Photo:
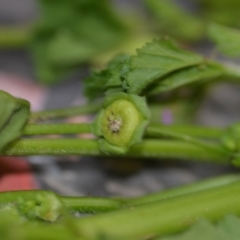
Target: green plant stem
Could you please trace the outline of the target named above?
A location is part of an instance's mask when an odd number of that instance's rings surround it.
[[[142,239],[145,237],[163,236],[170,233],[172,234],[185,229],[201,218],[205,217],[214,222],[219,220],[227,214],[232,213],[236,215],[240,215],[240,208],[238,203],[240,196],[240,175],[232,175],[221,177],[193,184],[189,189],[190,193],[183,187],[177,188],[176,192],[174,188],[171,194],[168,190],[162,192],[164,198],[155,199],[155,202],[135,207],[131,207],[127,209],[121,209],[123,206],[122,200],[116,199],[76,197],[64,197],[56,195],[65,205],[70,210],[77,210],[89,212],[93,211],[97,212],[120,209],[122,210],[88,217],[75,220],[67,218],[59,223],[50,225],[32,224],[30,223],[23,225],[15,223],[14,227],[14,231],[19,232],[24,239],[41,239],[45,238],[58,239],[85,239],[94,240],[99,239],[99,232],[107,239],[132,239]],[[41,190],[34,191],[24,191],[6,192],[0,193],[0,204],[14,202],[20,198],[32,200],[39,194],[43,193],[46,198],[46,193],[53,194],[52,192]],[[198,188],[198,191],[192,191],[194,187]]]
[[[223,153],[228,150],[226,150],[222,148],[215,148],[215,147],[212,143],[208,141],[204,141],[195,137],[190,136],[189,134],[179,133],[173,129],[169,128],[164,128],[160,125],[155,125],[153,126],[149,126],[146,132],[147,132],[147,134],[152,136],[159,137],[163,136],[172,138],[186,141],[191,143],[196,144],[213,151],[218,151]]]
[[[184,230],[201,218],[206,218],[214,222],[218,221],[227,214],[232,213],[236,215],[240,215],[239,198],[240,200],[240,182],[224,185],[223,186],[188,194],[183,195],[160,201],[147,204],[136,207],[94,216],[77,220],[77,224],[82,237],[89,239],[97,239],[100,233],[107,239],[143,239],[147,237],[162,236],[175,233]]]
[[[144,140],[142,143],[132,146],[129,151],[126,155],[126,157],[142,157],[177,159],[184,159],[192,161],[194,160],[209,161],[219,163],[229,163],[229,157],[230,157],[228,153],[219,153],[218,149],[223,148],[217,144],[211,146],[216,148],[216,151],[209,150],[203,147],[190,143],[182,141],[172,140]],[[73,155],[104,156],[104,154],[100,152],[97,140],[87,139],[77,139],[60,138],[56,139],[24,139],[17,141],[5,150],[4,154],[9,156],[34,155]]]
[[[40,135],[59,134],[71,134],[90,133],[91,131],[91,124],[87,123],[82,123],[76,124],[72,123],[74,124],[27,124],[24,130],[23,135]]]
[[[217,139],[221,137],[224,131],[224,129],[219,128],[202,126],[192,125],[173,125],[155,124],[151,124],[147,127],[145,135],[148,137],[155,137],[159,135],[164,135],[160,133],[162,132],[166,132],[166,133],[170,132],[178,134],[187,135],[191,136],[192,137],[196,137],[210,139]]]
[[[17,156],[26,155],[24,156],[31,155],[60,155],[58,156],[65,155],[84,155],[95,156],[102,155],[99,149],[97,140],[81,139],[56,138],[54,139],[39,139],[23,139],[12,144],[6,151],[6,155],[12,155]]]
[[[127,199],[111,198],[89,197],[74,197],[54,195],[61,200],[66,207],[68,211],[73,212],[77,211],[83,213],[97,213],[110,211],[124,208],[129,207],[131,208],[141,204],[146,204],[151,202],[158,201],[186,194],[226,185],[235,182],[240,181],[240,174],[232,174],[230,175],[222,176],[200,181],[186,185],[174,188],[151,194],[141,197]],[[16,202],[17,199],[22,198],[26,200],[31,200],[35,198],[40,194],[44,194],[45,198],[48,194],[53,194],[53,192],[44,190],[30,190],[26,191],[14,191],[4,192],[0,193],[0,205]]]
[[[185,185],[169,189],[159,192],[136,198],[128,199],[127,202],[128,205],[133,206],[149,203],[151,202],[163,200],[167,198],[170,198],[186,194],[192,193],[209,189],[222,186],[236,182],[240,182],[240,175],[238,174],[230,174],[223,176],[219,176],[204,180],[199,181]]]
[[[176,136],[181,136],[179,135],[185,136],[187,135],[191,137],[196,137],[210,139],[217,139],[221,137],[224,131],[224,129],[208,127],[187,125],[170,125],[154,124],[150,124],[146,129],[145,137],[156,137],[168,135],[170,134]],[[69,124],[65,123],[47,124],[40,123],[42,124],[28,124],[25,128],[23,134],[26,135],[36,135],[59,134],[72,134],[87,133],[91,133],[91,123],[75,123]]]
[[[113,210],[120,209],[124,207],[125,201],[124,201],[120,199],[107,198],[89,197],[71,197],[61,196],[60,198],[65,205],[69,211],[76,211],[84,213],[88,213],[105,212]]]
[[[44,195],[44,197],[49,196],[47,195],[53,194],[57,197],[56,198],[60,199],[62,202],[66,207],[68,211],[73,212],[71,211],[76,211],[84,213],[89,213],[104,212],[119,209],[123,207],[125,202],[126,201],[124,201],[120,199],[106,198],[92,197],[74,197],[62,196],[52,193],[54,192],[43,190],[29,190],[25,191],[15,191],[1,192],[0,195],[0,203],[1,205],[10,203],[14,203],[21,198],[26,200],[24,201],[36,199],[38,195]]]
[[[30,122],[34,122],[41,121],[56,119],[65,118],[74,116],[81,115],[96,113],[101,107],[101,104],[99,103],[96,103],[92,104],[88,104],[80,106],[72,107],[61,109],[49,110],[37,112],[33,112],[30,118]]]
[[[183,141],[173,140],[146,140],[141,143],[133,146],[128,153],[130,156],[159,158],[174,159],[197,160],[214,162],[223,163],[228,163],[229,154],[224,152],[220,153],[219,149],[223,148],[219,144],[212,145],[212,148],[216,148],[216,151],[212,151],[213,149],[209,150],[204,147],[191,143]]]
[[[0,47],[1,49],[5,49],[22,48],[26,46],[30,38],[31,34],[31,28],[29,27],[27,28],[26,26],[25,28],[21,27],[0,27]]]
[[[240,182],[230,184],[194,193],[187,194],[156,202],[127,209],[123,209],[107,213],[69,221],[65,220],[51,225],[46,225],[31,223],[15,226],[9,229],[13,229],[16,236],[20,235],[24,239],[28,240],[35,239],[79,239],[98,240],[99,236],[105,239],[131,240],[144,239],[156,236],[162,236],[182,231],[189,227],[201,218],[206,218],[211,221],[215,222],[221,219],[228,214],[240,215],[239,199],[240,197]],[[4,232],[10,233],[7,228]]]

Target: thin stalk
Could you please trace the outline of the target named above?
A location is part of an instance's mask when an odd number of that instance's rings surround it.
[[[1,49],[5,49],[22,48],[26,46],[30,38],[31,34],[31,28],[26,28],[14,27],[16,28],[10,27],[0,27],[0,47]]]
[[[152,138],[152,136],[157,137],[165,136],[168,137],[185,141],[201,146],[209,150],[213,151],[217,151],[224,154],[226,151],[225,149],[221,148],[216,148],[214,143],[213,145],[212,142],[202,140],[195,137],[193,137],[185,133],[177,132],[173,129],[169,127],[170,128],[165,128],[161,126],[163,125],[158,125],[154,124],[156,125],[149,126],[146,131],[146,135],[150,135]]]
[[[183,141],[175,140],[144,140],[141,144],[137,144],[130,148],[128,155],[132,156],[141,157],[163,158],[170,159],[176,159],[195,160],[208,161],[212,162],[225,163],[229,163],[229,153],[225,152],[220,152],[221,146],[217,144],[213,145],[211,150],[205,148],[199,145]],[[213,148],[216,148],[216,151],[213,151]]]
[[[91,133],[91,124],[87,123],[72,124],[68,124],[64,123],[65,124],[59,123],[60,124],[56,123],[56,124],[27,124],[24,130],[23,135],[41,135],[60,134],[74,134],[87,133]]]
[[[227,184],[227,185],[176,197],[135,207],[130,209],[125,209],[108,213],[88,217],[77,220],[77,225],[82,237],[86,237],[88,239],[97,239],[100,233],[107,239],[113,239],[117,238],[118,240],[125,239],[143,239],[148,237],[161,236],[178,232],[184,230],[201,218],[206,218],[213,222],[218,221],[226,215],[231,213],[240,216],[240,210],[239,204],[240,194],[240,182],[235,182],[237,183]]]
[[[54,139],[33,139],[23,139],[12,144],[5,152],[6,155],[11,155],[18,156],[25,155],[23,156],[34,155],[56,155],[60,156],[71,155],[82,155],[97,156],[102,154],[99,149],[97,140],[81,139],[56,138]]]
[[[128,157],[147,157],[165,159],[179,159],[209,161],[219,163],[229,163],[229,153],[221,153],[217,150],[222,148],[217,144],[211,146],[217,149],[213,151],[203,147],[190,143],[182,141],[172,140],[144,140],[142,143],[136,144],[131,147],[129,151],[125,156]],[[104,155],[99,149],[98,142],[97,140],[87,139],[77,139],[59,138],[57,139],[24,139],[17,141],[6,149],[4,154],[9,156],[34,155],[78,155],[97,156]]]
[[[147,137],[153,137],[157,135],[158,135],[158,131],[172,132],[177,134],[181,134],[188,135],[192,137],[196,137],[208,139],[217,139],[221,137],[224,131],[224,129],[220,128],[192,125],[171,125],[155,124],[151,124],[147,127],[145,135]]]
[[[105,212],[120,209],[124,207],[124,203],[125,201],[118,199],[109,198],[89,197],[74,197],[60,196],[60,198],[65,205],[67,207],[68,211],[76,211],[84,213],[88,213]]]
[[[127,205],[134,206],[142,204],[146,204],[151,202],[158,201],[186,194],[192,193],[209,189],[222,186],[236,182],[240,182],[240,175],[238,174],[230,174],[223,176],[219,176],[204,180],[177,187],[158,192],[144,196],[130,199],[127,200]]]
[[[221,137],[223,133],[224,129],[200,126],[196,126],[174,125],[150,124],[146,129],[145,137],[154,137],[166,135],[171,133],[171,137],[174,134],[178,136],[182,135],[186,136],[187,135],[191,137],[196,137],[210,139],[217,139]],[[26,125],[23,135],[36,135],[59,134],[70,134],[87,133],[91,133],[91,123],[82,123],[70,124],[62,123],[50,124],[46,124],[40,123],[42,124],[30,124]]]
[[[30,122],[34,122],[41,121],[56,119],[65,118],[74,116],[81,115],[96,113],[101,107],[101,104],[97,103],[93,104],[88,104],[81,106],[70,107],[61,109],[47,110],[45,111],[33,112],[30,118]]]

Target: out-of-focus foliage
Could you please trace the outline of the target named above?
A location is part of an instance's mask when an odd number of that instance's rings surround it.
[[[93,0],[72,0],[74,1],[63,0],[59,1],[55,0],[41,0],[40,3],[42,16],[38,24],[35,29],[31,45],[32,52],[36,65],[37,77],[45,83],[52,83],[74,69],[78,68],[80,64],[87,61],[97,54],[118,44],[126,33],[126,28],[119,20],[114,11],[110,7],[108,0],[97,1]]]
[[[240,57],[240,30],[232,28],[231,28],[217,24],[212,24],[209,26],[209,30],[208,32],[209,36],[216,44],[217,49],[222,53],[229,56],[234,57]]]
[[[240,220],[239,218],[235,216],[230,215],[228,216],[227,216],[216,225],[215,225],[208,221],[204,219],[201,220],[194,225],[188,230],[181,234],[175,235],[176,236],[162,237],[158,239],[160,240],[193,240],[191,239],[198,240],[203,240],[201,239],[210,240],[237,240],[239,239],[240,231]]]
[[[99,1],[89,0],[76,0],[70,1],[64,0],[60,1],[54,0],[40,0],[41,14],[41,18],[34,30],[30,48],[35,61],[35,67],[38,79],[45,83],[53,83],[59,81],[64,77],[80,67],[81,64],[93,61],[100,58],[105,59],[111,59],[114,53],[118,54],[132,51],[136,47],[136,43],[148,41],[154,37],[170,36],[181,42],[189,44],[193,44],[206,38],[208,25],[215,22],[228,26],[240,27],[239,11],[240,7],[240,0],[223,0],[219,1],[211,0],[197,0],[190,3],[194,8],[189,7],[187,4],[181,6],[180,2],[172,0],[144,0],[143,5],[147,14],[138,15],[132,10],[125,12],[119,10],[119,16],[112,6],[112,2],[108,0]],[[101,72],[102,78],[105,72]],[[130,45],[132,49],[128,49]]]
[[[157,28],[160,33],[170,34],[171,37],[175,37],[179,40],[188,41],[195,41],[203,38],[204,28],[204,24],[201,20],[191,13],[187,11],[170,0],[144,0],[145,3],[150,12],[153,17],[152,22]]]

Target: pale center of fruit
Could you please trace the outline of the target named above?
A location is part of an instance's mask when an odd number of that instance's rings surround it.
[[[118,133],[120,131],[122,124],[122,120],[120,119],[109,119],[109,128],[112,133]]]

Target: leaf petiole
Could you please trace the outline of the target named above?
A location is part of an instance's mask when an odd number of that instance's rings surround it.
[[[70,107],[61,109],[48,110],[36,112],[34,112],[31,114],[30,121],[32,123],[39,121],[44,121],[49,120],[58,119],[76,116],[78,115],[82,115],[95,113],[99,110],[100,110],[102,106],[101,103],[94,103],[92,104],[87,104],[79,106]]]
[[[73,123],[69,124],[65,123],[63,124],[59,124],[55,123],[57,124],[27,124],[24,130],[23,135],[41,135],[60,134],[71,134],[90,133],[91,131],[91,124],[89,123]]]

